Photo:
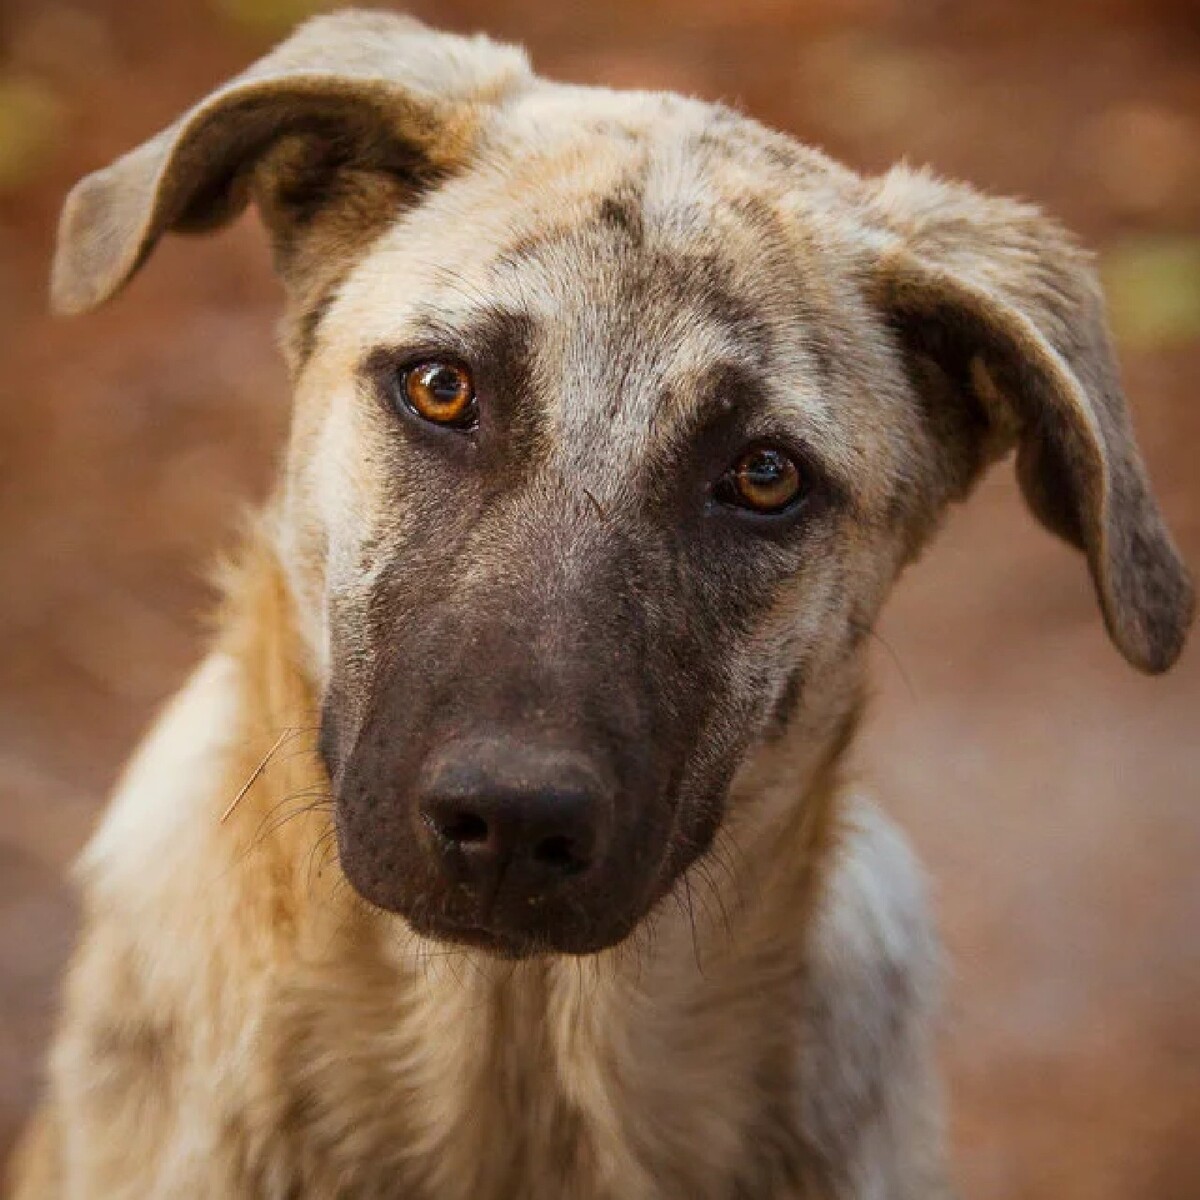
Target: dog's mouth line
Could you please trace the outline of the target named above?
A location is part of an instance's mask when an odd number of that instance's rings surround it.
[[[523,959],[563,953],[553,943],[541,936],[519,936],[493,927],[467,921],[457,921],[443,917],[433,918],[427,916],[417,923],[411,918],[404,919],[422,939],[467,950],[481,951],[507,959]]]

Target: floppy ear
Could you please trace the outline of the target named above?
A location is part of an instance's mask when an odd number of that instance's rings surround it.
[[[237,216],[253,193],[271,230],[283,266],[296,249],[297,233],[310,223],[331,190],[354,203],[354,187],[345,182],[346,171],[387,181],[396,200],[455,168],[468,154],[482,109],[515,91],[531,78],[523,52],[479,37],[466,38],[432,32],[414,20],[388,14],[350,11],[312,20],[257,63],[200,102],[173,125],[106,168],[83,179],[69,195],[61,219],[51,287],[52,307],[64,315],[87,311],[110,297],[134,274],[164,232],[208,230]]]
[[[873,279],[874,295],[908,349],[935,361],[940,370],[943,395],[925,400],[943,404],[946,379],[971,404],[985,432],[976,447],[970,473],[1016,444],[1018,478],[1031,509],[1046,526],[1086,553],[1110,636],[1129,661],[1146,672],[1165,671],[1180,654],[1193,611],[1193,587],[1154,501],[1134,440],[1105,321],[1102,294],[1088,258],[1059,226],[1027,205],[983,197],[965,186],[946,183],[900,167],[873,185],[871,203],[886,232]]]

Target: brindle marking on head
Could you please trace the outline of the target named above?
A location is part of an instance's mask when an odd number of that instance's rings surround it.
[[[633,246],[640,247],[645,241],[645,232],[641,209],[642,196],[638,188],[631,185],[602,199],[599,208],[599,220],[628,237]]]

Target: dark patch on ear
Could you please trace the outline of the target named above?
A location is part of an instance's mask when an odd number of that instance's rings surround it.
[[[281,270],[287,270],[289,258],[299,242],[321,217],[334,210],[342,212],[344,224],[373,224],[383,192],[396,208],[413,200],[439,182],[442,175],[411,147],[367,123],[352,123],[347,113],[323,114],[274,143],[254,171],[254,197],[271,232]]]
[[[890,323],[901,347],[905,369],[922,423],[929,436],[933,452],[937,493],[923,498],[915,494],[910,480],[902,481],[886,506],[887,519],[893,524],[902,524],[911,518],[915,510],[925,509],[925,521],[915,536],[923,538],[927,527],[936,517],[936,511],[945,501],[965,497],[985,464],[985,450],[990,420],[970,378],[970,358],[976,347],[951,324],[916,319],[900,311],[890,315]]]
[[[316,333],[346,277],[374,241],[445,177],[441,173],[419,169],[408,150],[365,149],[326,136],[300,135],[283,139],[268,156],[255,175],[255,198],[271,233],[276,266],[289,294],[284,336],[295,370],[303,366],[315,347]]]
[[[1084,508],[1071,483],[1071,476],[1052,447],[1063,440],[1065,432],[1060,421],[1052,434],[1048,431],[1055,425],[1055,418],[1043,421],[1039,437],[1026,439],[1018,448],[1016,470],[1022,492],[1033,513],[1046,527],[1076,548],[1085,548],[1085,536],[1080,514]]]

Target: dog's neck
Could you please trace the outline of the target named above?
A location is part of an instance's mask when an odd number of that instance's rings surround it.
[[[604,1154],[633,1156],[620,1167],[625,1176],[639,1167],[632,1131],[617,1128],[623,1112],[667,1111],[680,1100],[680,1086],[701,1094],[724,1093],[723,1120],[710,1137],[730,1136],[729,1105],[750,1104],[771,1064],[773,1039],[761,1026],[781,990],[797,988],[803,968],[807,917],[839,833],[837,766],[853,725],[850,717],[828,722],[824,739],[801,744],[780,736],[762,748],[738,778],[732,808],[743,793],[757,805],[677,885],[625,944],[586,958],[542,957],[515,963],[418,939],[397,919],[360,902],[336,867],[329,780],[315,751],[316,694],[298,639],[295,606],[274,554],[260,544],[251,548],[230,588],[225,649],[240,663],[246,748],[227,784],[237,803],[227,819],[234,841],[252,845],[276,882],[281,937],[311,977],[308,988],[339,988],[341,1029],[320,1030],[320,1012],[306,1013],[311,1055],[320,1056],[326,1035],[341,1055],[390,1045],[405,1087],[425,1095],[405,1111],[429,1126],[411,1130],[410,1137],[430,1146],[467,1129],[476,1143],[512,1150],[512,1127],[500,1128],[522,1109],[535,1109],[539,1119],[516,1122],[534,1138],[605,1144]],[[348,1045],[344,1023],[357,1005],[359,1037]],[[778,1051],[782,1056],[793,1031],[780,1028]],[[731,1006],[743,1006],[744,1020],[730,1022]],[[636,1104],[626,1103],[628,1090],[642,1092]],[[579,1138],[579,1121],[587,1123],[590,1137]],[[679,1145],[696,1145],[692,1129]],[[445,1156],[462,1170],[463,1155]]]

